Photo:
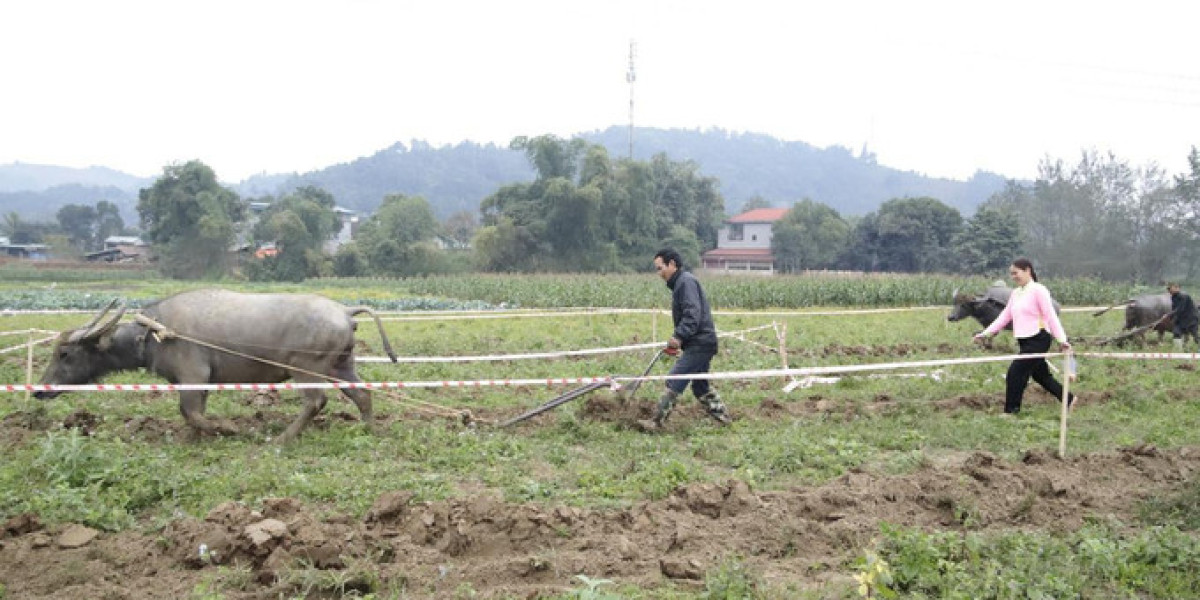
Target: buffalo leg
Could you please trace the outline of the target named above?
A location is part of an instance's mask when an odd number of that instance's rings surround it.
[[[325,392],[321,389],[305,389],[301,391],[304,399],[304,405],[299,416],[289,426],[279,438],[279,443],[285,443],[295,439],[324,407],[327,401]],[[300,383],[321,383],[324,379],[303,375],[296,375],[294,379]]]
[[[236,429],[226,424],[215,422],[205,417],[204,413],[206,408],[208,392],[202,390],[180,391],[180,411],[187,424],[196,431],[202,433],[230,435],[236,433]]]

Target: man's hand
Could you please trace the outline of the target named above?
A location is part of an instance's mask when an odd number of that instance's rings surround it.
[[[679,353],[681,344],[679,340],[675,338],[671,338],[668,343],[664,351],[668,355],[673,356],[677,356]]]

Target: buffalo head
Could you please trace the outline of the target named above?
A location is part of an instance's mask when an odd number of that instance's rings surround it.
[[[947,316],[947,321],[954,322],[974,316],[980,304],[986,299],[956,292],[953,294],[953,306],[950,312]]]
[[[117,363],[111,351],[111,337],[125,311],[123,305],[111,318],[103,319],[118,303],[114,300],[82,328],[61,333],[54,348],[50,363],[40,381],[41,384],[81,384],[94,382],[114,370]],[[63,392],[57,391],[37,391],[33,395],[40,399],[54,398]]]

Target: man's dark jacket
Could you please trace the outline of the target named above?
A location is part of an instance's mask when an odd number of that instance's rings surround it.
[[[719,343],[709,304],[699,281],[690,273],[681,268],[665,283],[672,292],[672,315],[675,328],[672,336],[679,340],[682,348],[686,350],[690,347],[710,349],[715,352]]]
[[[1171,295],[1172,303],[1173,322],[1179,327],[1183,329],[1187,329],[1197,325],[1198,321],[1196,307],[1193,301],[1189,295],[1181,291]]]

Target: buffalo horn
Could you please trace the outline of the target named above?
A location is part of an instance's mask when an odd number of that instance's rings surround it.
[[[118,323],[126,311],[126,307],[122,305],[113,317],[101,322],[102,317],[112,309],[119,301],[115,300],[84,328],[78,330],[70,337],[69,342],[76,343],[85,340],[97,338],[109,331]]]
[[[952,300],[957,299],[959,292],[960,288],[956,287],[953,291],[951,295]]]
[[[119,301],[119,299],[115,298],[110,301],[111,302],[97,314],[85,325],[79,329],[88,330],[101,320]]]

